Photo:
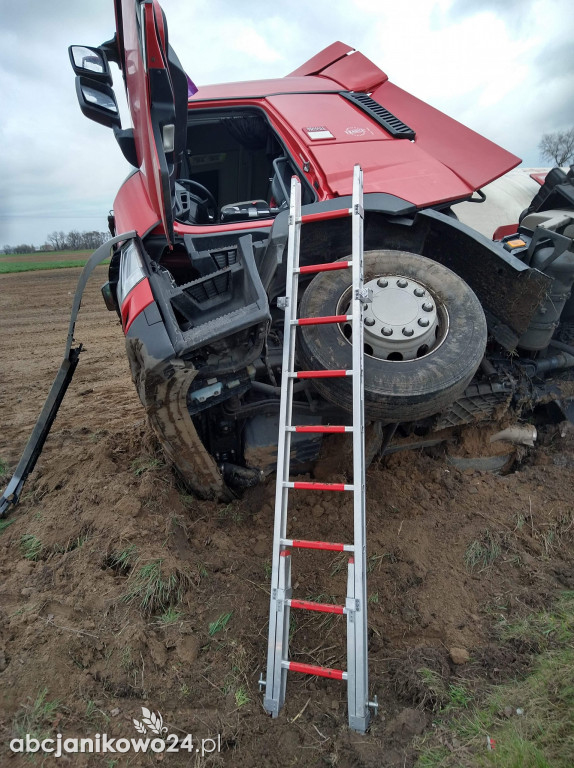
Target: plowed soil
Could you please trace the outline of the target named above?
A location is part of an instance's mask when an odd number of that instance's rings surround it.
[[[525,649],[507,646],[497,638],[499,624],[550,603],[561,589],[574,588],[572,485],[574,477],[574,438],[564,425],[541,426],[536,449],[522,450],[510,474],[499,475],[451,466],[441,452],[401,452],[373,463],[367,474],[370,688],[379,698],[379,712],[366,736],[347,729],[345,683],[292,675],[284,708],[276,721],[266,716],[256,682],[265,667],[274,492],[273,480],[228,505],[199,501],[182,489],[150,432],[130,378],[118,319],[106,310],[98,290],[106,273],[103,267],[89,285],[75,333],[86,349],[36,468],[0,540],[0,760],[7,765],[30,765],[22,756],[10,756],[8,744],[33,712],[39,695],[56,704],[36,727],[72,738],[107,732],[117,738],[137,736],[132,719],[142,720],[142,706],[160,714],[170,733],[219,738],[220,749],[209,756],[187,752],[159,755],[72,755],[66,762],[74,766],[147,765],[162,761],[171,766],[382,766],[407,768],[416,762],[416,738],[431,727],[432,714],[443,703],[418,670],[431,668],[447,685],[461,678],[500,680],[519,673],[529,664]],[[61,360],[78,269],[0,276],[1,458],[12,470],[21,454]],[[345,665],[343,618],[291,612],[292,658],[333,667]],[[351,508],[345,499],[302,491],[293,504],[293,536],[346,540],[351,537]],[[346,562],[331,552],[293,556],[294,594],[324,602],[343,598]],[[137,587],[145,566],[158,569],[169,591],[143,605]],[[346,468],[337,448],[328,452],[316,476],[345,477]]]

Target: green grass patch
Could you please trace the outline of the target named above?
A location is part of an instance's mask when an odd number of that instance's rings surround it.
[[[158,623],[163,626],[168,626],[178,622],[182,616],[181,612],[176,610],[174,607],[170,607],[163,613],[158,617]]]
[[[128,603],[135,602],[142,611],[147,614],[157,611],[165,612],[171,606],[179,602],[185,588],[190,582],[189,577],[180,572],[166,573],[164,564],[162,560],[155,560],[132,572],[128,581],[128,590],[121,600]]]
[[[163,461],[157,458],[145,457],[135,458],[131,463],[131,469],[138,478],[147,471],[159,468],[165,466]]]
[[[14,521],[15,520],[12,519],[8,520],[0,520],[0,534],[4,532]]]
[[[246,704],[250,702],[250,699],[245,686],[240,686],[235,692],[234,697],[237,708],[240,708]]]
[[[74,260],[48,261],[37,262],[28,261],[16,262],[0,262],[0,274],[8,274],[32,271],[52,270],[75,267],[83,267],[87,263],[87,259],[78,259]],[[101,263],[104,264],[109,264],[109,259]]]
[[[501,553],[501,545],[498,537],[488,530],[485,530],[480,539],[474,540],[469,544],[465,552],[464,559],[465,565],[469,571],[486,569],[491,566]]]
[[[48,691],[45,687],[38,694],[36,698],[33,702],[29,699],[27,704],[22,706],[14,718],[13,729],[16,738],[25,739],[27,734],[41,742],[43,740],[50,737],[51,733],[51,724],[54,719],[54,716],[60,704],[59,700],[47,701],[47,695]]]
[[[25,272],[30,271],[49,270],[72,267],[77,267],[84,266],[85,262],[76,260],[72,261],[35,262],[5,263],[7,262],[0,263],[0,274],[7,274]]]
[[[93,251],[89,249],[83,249],[79,250],[38,251],[19,254],[5,254],[0,256],[0,262],[36,261],[41,260],[46,261],[55,257],[60,257],[60,260],[81,259],[87,260]]]
[[[230,613],[223,614],[216,619],[216,621],[210,623],[208,627],[208,633],[211,637],[215,635],[221,631],[226,627],[230,620],[232,616],[232,612],[228,612]]]
[[[473,707],[468,692],[460,686],[450,686],[450,703],[439,715],[434,732],[426,737],[415,768],[532,768],[572,768],[574,764],[574,607],[574,591],[562,594],[553,609],[531,616],[514,624],[504,622],[500,632],[505,640],[520,640],[541,651],[535,658],[531,671],[522,679],[489,688],[479,705]],[[488,739],[494,739],[495,749],[488,750]]]
[[[131,569],[137,558],[137,546],[132,544],[120,550],[113,551],[107,558],[105,564],[122,575],[126,575]]]
[[[20,549],[25,559],[35,561],[39,559],[43,548],[42,542],[35,535],[25,534],[20,537]]]

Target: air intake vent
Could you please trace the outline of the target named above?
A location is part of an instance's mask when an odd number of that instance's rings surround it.
[[[376,121],[394,138],[414,140],[416,135],[415,131],[365,93],[345,92],[341,92],[341,95],[356,105]]]

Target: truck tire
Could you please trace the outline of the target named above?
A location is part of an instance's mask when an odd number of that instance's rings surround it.
[[[429,417],[444,410],[461,396],[479,366],[485,351],[487,336],[486,322],[483,310],[474,292],[458,275],[442,265],[418,254],[392,250],[375,250],[364,253],[364,283],[381,278],[403,277],[415,281],[426,289],[436,304],[439,317],[436,340],[427,352],[415,359],[383,359],[371,350],[365,357],[365,415],[368,420],[379,420],[383,422],[410,422]],[[300,364],[303,369],[350,369],[352,365],[352,347],[340,324],[302,326],[299,348]],[[300,303],[299,317],[318,317],[345,313],[350,300],[351,270],[319,273],[306,288]],[[313,385],[324,398],[348,410],[352,411],[352,386],[350,378],[313,379]]]

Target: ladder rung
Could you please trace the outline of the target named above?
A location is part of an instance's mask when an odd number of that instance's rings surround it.
[[[331,324],[347,322],[351,322],[353,318],[352,315],[335,315],[331,316],[327,316],[312,318],[301,318],[291,321],[292,325],[301,326],[306,326],[326,324]]]
[[[348,433],[353,432],[353,426],[325,425],[326,426],[320,425],[300,425],[298,426],[290,426],[285,429],[289,432],[306,433]]]
[[[281,539],[280,542],[281,546],[308,549],[331,551],[339,551],[354,552],[354,546],[345,544],[320,541],[285,539]]]
[[[319,603],[294,599],[290,599],[285,602],[291,607],[312,611],[337,614],[344,614],[346,610],[344,606],[332,604]]]
[[[343,209],[340,209],[307,214],[301,216],[301,220],[302,224],[317,221],[322,221],[340,218],[344,218],[351,215],[353,209],[347,208]]]
[[[353,370],[335,369],[329,370],[318,370],[296,371],[289,374],[293,378],[305,379],[310,378],[328,378],[352,376]]]
[[[331,262],[324,264],[305,265],[305,266],[298,267],[293,270],[295,274],[311,274],[315,273],[345,269],[352,267],[352,261],[338,261],[336,262]]]
[[[282,661],[282,667],[288,670],[316,676],[324,677],[332,679],[347,680],[347,673],[341,670],[302,663],[290,661]]]
[[[333,491],[339,492],[350,491],[354,491],[354,485],[350,484],[334,483],[301,482],[290,482],[283,482],[283,487],[301,490]]]

